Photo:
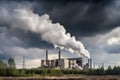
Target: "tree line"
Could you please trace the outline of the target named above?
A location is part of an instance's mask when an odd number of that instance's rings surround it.
[[[87,75],[120,75],[120,66],[114,66],[113,69],[110,65],[107,69],[104,69],[103,67],[96,69],[81,70],[69,69],[59,70],[48,68],[50,69],[46,68],[42,68],[30,69],[16,69],[16,65],[14,59],[15,58],[9,58],[6,64],[4,61],[0,60],[0,76],[11,76],[15,77],[24,76],[32,76],[36,75],[45,76],[57,76],[68,75],[72,75],[70,74],[74,75],[78,74],[82,75],[80,74]]]
[[[16,68],[16,64],[15,63],[14,58],[9,58],[7,62],[8,63],[2,62],[4,61],[0,59],[0,68],[4,68],[2,69],[7,68]]]

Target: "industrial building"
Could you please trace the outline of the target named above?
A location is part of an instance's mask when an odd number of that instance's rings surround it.
[[[41,60],[41,68],[50,68],[63,69],[87,69],[92,68],[92,60],[90,59],[88,59],[88,61],[84,66],[83,62],[83,58],[82,57],[76,58],[61,58],[61,51],[59,51],[58,55],[58,59],[56,59],[48,60],[48,50],[46,50],[46,59],[45,60]]]

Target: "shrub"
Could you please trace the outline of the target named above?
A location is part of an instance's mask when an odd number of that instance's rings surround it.
[[[41,71],[41,75],[43,76],[48,75],[47,70],[45,69]]]
[[[19,73],[17,69],[13,68],[7,68],[7,76],[19,76]]]
[[[0,76],[7,76],[7,70],[2,68],[0,68]]]
[[[25,71],[25,69],[20,69],[19,72],[19,76],[26,76]]]
[[[56,70],[52,69],[52,71],[51,69],[49,75],[52,76],[59,76],[63,75],[62,71],[60,70]]]

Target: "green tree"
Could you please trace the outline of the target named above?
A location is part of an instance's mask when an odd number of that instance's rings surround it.
[[[95,69],[95,73],[93,74],[98,75],[105,75],[106,73],[106,72],[102,66],[101,68],[97,69]]]
[[[113,75],[120,75],[120,67],[118,66],[114,66],[112,72]]]
[[[100,75],[105,75],[106,73],[103,66],[102,68],[101,66],[100,71]]]
[[[0,61],[0,68],[7,68],[7,64],[5,63],[1,60]]]
[[[15,62],[13,58],[9,58],[8,61],[8,67],[11,68],[16,68]]]
[[[107,70],[106,71],[107,76],[108,75],[112,74],[112,70],[111,66],[108,66]]]
[[[6,67],[7,69],[7,64],[0,59],[0,76],[6,76],[7,74]]]

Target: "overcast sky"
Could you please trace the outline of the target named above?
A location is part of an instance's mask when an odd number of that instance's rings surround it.
[[[15,26],[8,23],[9,24],[4,24],[3,14],[1,12],[5,12],[2,8],[5,7],[9,7],[9,10],[15,9],[16,7],[23,6],[31,8],[34,11],[32,12],[41,16],[47,13],[50,17],[50,21],[51,19],[53,23],[59,23],[65,27],[67,33],[71,33],[71,35],[76,37],[77,40],[82,42],[85,47],[90,53],[90,55],[93,60],[93,62],[98,63],[104,63],[110,65],[120,65],[120,14],[120,0],[58,0],[34,0],[36,1],[30,0],[2,0],[0,3],[0,10],[4,11],[0,11],[0,57],[1,59],[6,60],[10,57],[16,58],[15,59],[17,66],[21,66],[23,54],[26,58],[26,67],[29,65],[33,67],[34,66],[39,66],[40,64],[40,59],[44,59],[45,57],[45,50],[48,49],[50,54],[51,59],[52,58],[56,58],[59,48],[55,49],[53,45],[41,39],[41,35],[35,34],[29,31],[25,31],[20,29],[12,29],[11,26]],[[78,55],[69,52],[64,50],[60,50],[62,51],[62,57],[78,57]],[[10,16],[9,20],[13,20],[11,18]],[[20,28],[22,24],[19,24]]]

